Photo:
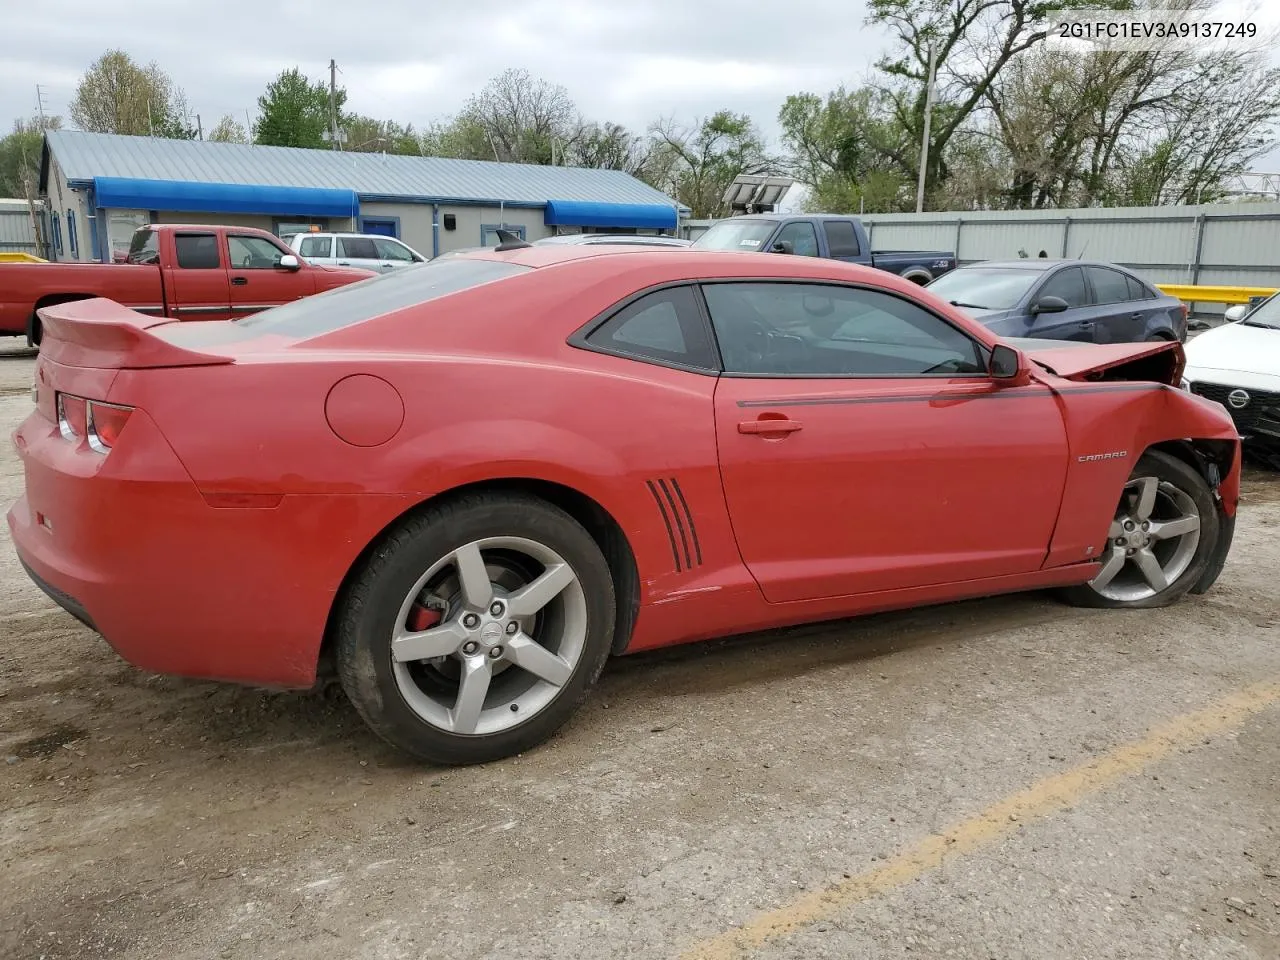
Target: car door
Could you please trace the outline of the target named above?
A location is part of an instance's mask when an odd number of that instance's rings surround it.
[[[1041,568],[1058,514],[1068,454],[1064,423],[1051,393],[1044,385],[1001,386],[986,373],[986,349],[957,327],[908,298],[874,289],[823,283],[732,281],[702,285],[725,370],[714,395],[718,451],[723,487],[740,553],[769,602],[781,603],[1027,573]]]
[[[1025,336],[1035,338],[1073,340],[1092,342],[1095,336],[1092,314],[1092,294],[1081,266],[1073,265],[1052,272],[1030,296],[1029,304],[1033,305],[1046,296],[1058,297],[1067,303],[1068,309],[1058,313],[1043,312],[1033,315]]]
[[[280,266],[281,257],[291,252],[260,236],[241,234],[227,231],[227,248],[231,308],[234,316],[243,316],[300,298],[315,291],[311,277]]]
[[[1103,343],[1132,342],[1145,340],[1147,312],[1143,304],[1135,302],[1130,295],[1129,278],[1122,272],[1102,266],[1091,265],[1083,268],[1092,289],[1094,305],[1092,313],[1096,342]]]
[[[216,232],[182,232],[174,233],[174,266],[166,271],[174,314],[179,320],[222,320],[231,317],[228,271],[221,255]]]
[[[338,236],[336,240],[337,244],[337,262],[339,266],[348,266],[383,272],[376,247],[372,238],[359,236]]]
[[[412,265],[423,260],[404,244],[393,238],[380,238],[374,238],[375,248],[379,258],[380,265],[379,269],[384,273],[394,269]]]

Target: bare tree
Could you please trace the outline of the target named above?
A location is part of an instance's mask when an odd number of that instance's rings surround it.
[[[69,109],[72,121],[81,129],[94,132],[133,135],[149,135],[187,139],[195,138],[196,131],[190,124],[185,95],[154,62],[141,67],[123,50],[109,50],[93,63],[81,78]]]
[[[652,130],[656,148],[655,166],[662,171],[656,185],[691,209],[695,218],[716,217],[727,213],[722,196],[735,177],[743,173],[768,173],[777,168],[778,162],[767,155],[762,137],[748,116],[721,111],[690,127],[682,127],[669,120],[656,123]]]
[[[222,116],[207,136],[208,141],[246,144],[250,142],[247,129],[228,113]]]
[[[469,100],[458,120],[480,132],[491,148],[494,160],[546,164],[555,161],[577,135],[577,111],[565,88],[531,76],[527,70],[512,68],[490,80],[483,90]]]

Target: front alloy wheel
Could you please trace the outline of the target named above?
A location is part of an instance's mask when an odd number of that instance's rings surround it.
[[[1147,452],[1138,462],[1124,488],[1108,531],[1107,546],[1101,556],[1102,566],[1090,583],[1062,591],[1069,601],[1082,606],[1134,608],[1158,607],[1174,602],[1190,590],[1205,571],[1217,542],[1220,520],[1208,482],[1194,467],[1161,451]]]

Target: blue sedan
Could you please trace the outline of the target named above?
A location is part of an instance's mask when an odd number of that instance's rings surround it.
[[[1168,340],[1186,341],[1188,307],[1179,300],[1164,294],[1132,272],[1113,264],[1078,260],[1023,259],[1010,261],[987,261],[959,268],[930,282],[925,289],[962,309],[1000,336],[1110,343]]]

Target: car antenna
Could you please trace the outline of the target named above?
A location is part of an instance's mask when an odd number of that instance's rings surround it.
[[[1075,259],[1079,260],[1082,259],[1084,253],[1087,249],[1088,241],[1086,241],[1086,244],[1082,247],[1080,252]]]
[[[502,252],[510,250],[528,248],[532,247],[532,244],[527,242],[519,237],[516,233],[503,229],[498,229],[496,234],[500,242],[495,248],[495,252]]]

